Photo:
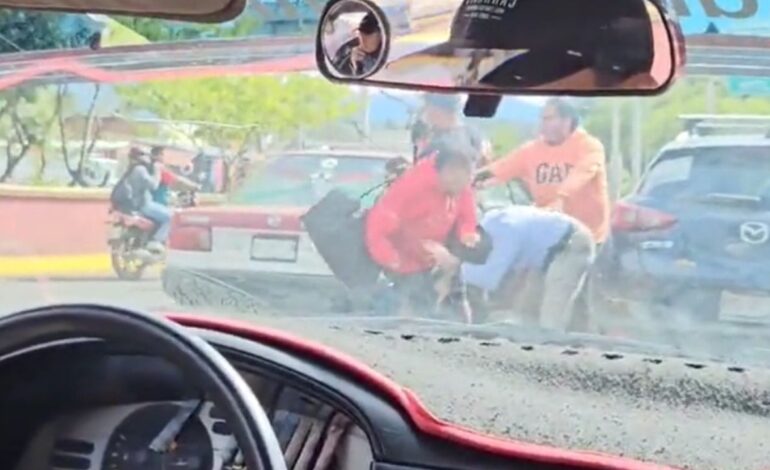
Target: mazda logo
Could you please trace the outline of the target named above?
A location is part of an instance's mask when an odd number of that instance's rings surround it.
[[[770,228],[767,223],[757,222],[745,222],[740,227],[740,237],[743,242],[755,245],[766,243],[770,238]]]

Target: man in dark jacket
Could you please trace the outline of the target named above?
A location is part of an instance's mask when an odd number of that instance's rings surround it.
[[[416,134],[421,137],[420,143],[415,143],[415,161],[431,155],[434,150],[433,143],[448,135],[458,136],[475,150],[474,163],[477,167],[484,166],[491,157],[491,143],[476,129],[471,127],[464,123],[461,115],[463,104],[462,99],[456,95],[428,93],[424,99],[424,106],[421,118],[415,123],[412,138]]]
[[[366,74],[376,65],[382,49],[382,34],[377,20],[373,14],[369,13],[363,17],[356,31],[356,37],[347,42],[340,47],[336,53],[333,62],[334,69],[341,74],[349,76],[358,76]]]

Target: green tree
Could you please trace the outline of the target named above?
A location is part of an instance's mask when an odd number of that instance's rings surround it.
[[[333,85],[322,79],[303,75],[279,76],[262,75],[247,77],[228,77],[178,80],[171,82],[144,83],[118,88],[128,109],[150,112],[176,129],[184,131],[191,142],[198,147],[213,146],[224,151],[224,162],[227,175],[231,175],[234,163],[241,160],[250,147],[260,148],[264,138],[269,136],[290,139],[306,129],[313,129],[352,115],[358,111],[358,106],[349,90],[341,86]]]
[[[6,53],[88,47],[92,45],[101,27],[84,15],[9,9],[0,9],[0,53]]]
[[[66,102],[69,96],[67,84],[59,85],[56,90],[56,103],[58,130],[61,154],[67,171],[71,179],[70,186],[79,186],[86,187],[91,186],[84,176],[87,163],[100,136],[100,130],[98,115],[98,106],[101,89],[100,83],[94,83],[93,90],[86,113],[83,117],[83,127],[80,135],[69,134],[66,123],[67,111]],[[103,186],[107,184],[108,176],[102,181],[97,186]],[[74,153],[73,146],[77,149]]]
[[[524,141],[521,130],[512,124],[507,122],[501,123],[494,123],[494,121],[485,130],[493,145],[493,155],[497,158],[504,156],[521,145]]]
[[[235,20],[222,24],[201,24],[150,18],[119,16],[111,17],[117,22],[131,29],[152,42],[164,42],[190,40],[214,38],[221,39],[245,37],[257,32],[261,26],[261,22],[258,16],[244,14]]]
[[[675,138],[683,129],[679,118],[681,114],[707,113],[707,77],[687,77],[677,82],[665,93],[659,96],[641,99],[643,116],[642,129],[642,149],[646,165],[667,142]],[[612,109],[616,99],[620,101],[622,118],[621,141],[625,144],[631,134],[631,117],[633,102],[632,98],[618,98],[600,99],[592,98],[585,117],[586,128],[608,145],[611,141]],[[737,97],[729,95],[724,82],[720,80],[716,83],[715,94],[715,113],[770,115],[770,99],[759,97]]]
[[[4,152],[5,162],[0,178],[0,183],[9,180],[17,167],[34,147],[42,148],[49,136],[52,124],[58,112],[52,91],[44,87],[22,87],[4,91],[0,95],[0,131],[5,138],[6,144]],[[45,164],[43,159],[40,172],[44,171]],[[41,158],[46,158],[44,153],[41,149]]]

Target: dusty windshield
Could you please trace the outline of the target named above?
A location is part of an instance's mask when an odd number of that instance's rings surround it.
[[[713,70],[694,53],[697,72],[681,78],[663,95],[631,98],[505,97],[493,119],[467,118],[462,113],[467,96],[331,84],[314,71],[313,38],[318,12],[308,4],[285,10],[276,2],[263,2],[237,20],[223,25],[201,25],[119,17],[7,12],[0,15],[0,303],[3,311],[56,302],[98,302],[157,312],[194,312],[279,328],[342,350],[418,392],[436,415],[497,436],[624,455],[693,468],[727,468],[762,446],[740,431],[758,425],[768,403],[755,396],[734,403],[709,390],[708,380],[739,380],[747,369],[770,366],[765,332],[770,318],[770,96],[766,82]],[[715,428],[725,429],[713,449],[692,450],[692,443],[710,439]],[[556,406],[548,386],[574,391],[571,399]],[[602,406],[584,405],[585,397],[601,397]],[[664,439],[648,423],[657,423],[669,430]],[[695,21],[694,35],[712,27]],[[728,429],[718,419],[736,414]],[[671,410],[688,410],[685,417],[673,418]],[[640,376],[651,382],[649,390],[637,384]],[[695,8],[675,12],[695,18]]]

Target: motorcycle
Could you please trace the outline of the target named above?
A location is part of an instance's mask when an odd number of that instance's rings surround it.
[[[119,279],[133,281],[140,280],[146,268],[163,261],[165,257],[165,252],[153,252],[146,247],[156,229],[154,222],[138,213],[125,213],[111,208],[109,223],[111,227],[108,243],[110,248],[111,264],[114,271]],[[177,208],[187,208],[197,205],[197,196],[195,191],[179,192],[173,205]]]

